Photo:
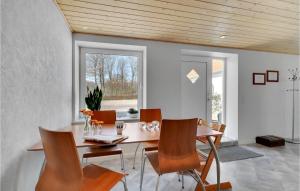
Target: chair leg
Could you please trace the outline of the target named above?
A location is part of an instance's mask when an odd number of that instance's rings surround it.
[[[125,164],[124,160],[123,151],[120,155],[121,163],[121,169],[123,172],[125,176],[124,176],[124,180],[126,184],[127,179],[126,181],[126,175],[125,175],[126,171],[125,168]]]
[[[89,158],[86,158],[82,157],[82,165],[85,166],[87,165],[88,159]]]
[[[200,186],[201,184],[202,191],[206,191],[204,184],[202,180],[196,170],[193,170],[195,175],[196,175],[199,180]]]
[[[160,178],[160,175],[158,175],[158,177],[156,187],[156,191],[158,191]]]
[[[141,143],[139,143],[136,148],[134,156],[133,167],[134,170],[135,168],[135,164],[137,152],[139,147]]]
[[[123,151],[120,155],[121,165],[121,169],[124,173],[125,171],[125,165],[124,160]]]
[[[184,175],[182,171],[182,189],[184,189]]]
[[[179,172],[177,173],[178,177],[178,182],[182,181],[181,180],[180,177],[180,173]]]
[[[143,161],[141,165],[142,165],[141,168],[140,184],[140,191],[142,191],[143,178],[144,174],[144,170],[145,166],[146,156],[143,158]]]

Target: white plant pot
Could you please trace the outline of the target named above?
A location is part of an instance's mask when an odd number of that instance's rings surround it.
[[[138,113],[134,114],[129,114],[130,118],[137,118],[138,117]]]

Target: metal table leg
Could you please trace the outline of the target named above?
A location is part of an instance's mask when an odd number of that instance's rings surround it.
[[[217,178],[217,191],[220,191],[220,166],[219,157],[215,146],[210,136],[207,136],[207,138],[209,142],[210,145],[215,157],[216,162]]]

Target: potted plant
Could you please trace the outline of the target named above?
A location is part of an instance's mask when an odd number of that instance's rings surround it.
[[[87,96],[85,97],[85,101],[88,109],[90,109],[92,111],[96,111],[101,109],[101,104],[103,93],[102,95],[102,90],[97,86],[96,88],[90,91],[88,87],[87,88]]]
[[[130,118],[137,118],[138,116],[138,110],[134,109],[135,108],[130,108],[128,111],[128,112],[130,116]]]

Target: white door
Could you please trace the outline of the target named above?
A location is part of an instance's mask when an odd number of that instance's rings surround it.
[[[207,57],[192,56],[186,55],[182,55],[181,72],[181,114],[182,118],[199,118],[208,119],[207,113],[212,113],[207,111],[212,108],[208,106],[207,97],[207,88],[209,88],[207,82],[207,73],[208,65],[211,65],[211,58]]]

